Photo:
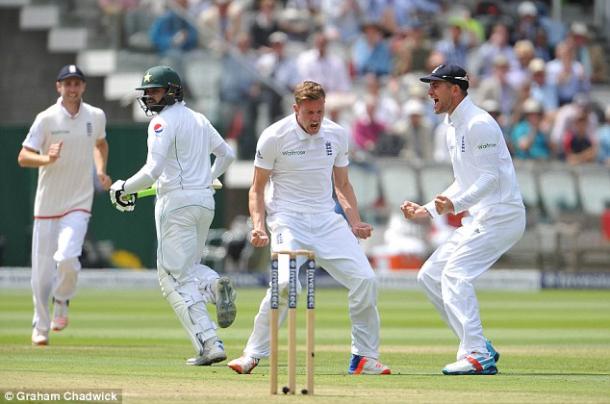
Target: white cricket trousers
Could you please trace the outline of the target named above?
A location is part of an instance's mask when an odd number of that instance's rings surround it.
[[[48,331],[50,327],[50,321],[49,305],[51,295],[57,300],[64,301],[71,299],[75,295],[78,275],[81,267],[78,257],[82,254],[82,248],[87,230],[90,213],[81,211],[73,211],[58,219],[35,219],[33,227],[32,248],[32,270],[31,283],[34,307],[33,326],[42,331]]]
[[[317,265],[321,266],[336,280],[348,289],[348,300],[350,317],[352,324],[352,353],[377,359],[379,357],[380,331],[380,322],[377,306],[377,283],[375,275],[360,245],[343,217],[333,212],[319,214],[285,213],[272,215],[266,219],[271,233],[271,247],[273,251],[305,249],[314,251]],[[253,331],[244,350],[245,355],[261,358],[269,355],[269,328],[270,288],[260,304],[259,311],[255,318]],[[280,324],[285,320],[287,313],[287,291],[289,272],[287,256],[280,256],[278,277],[280,300],[279,312]],[[297,264],[299,268],[306,258],[300,256]],[[298,283],[299,294],[302,286]],[[323,306],[316,309],[324,310]]]
[[[428,297],[460,341],[457,357],[458,361],[473,352],[486,353],[487,349],[479,312],[479,307],[473,282],[489,268],[522,237],[525,227],[525,209],[511,208],[506,213],[498,214],[480,221],[475,218],[472,222],[457,229],[445,244],[439,247],[424,264],[417,276],[418,283],[422,286]]]
[[[160,283],[166,297],[189,334],[202,334],[203,340],[216,336],[214,323],[210,320],[206,305],[214,299],[211,286],[219,276],[215,271],[201,263],[202,256],[210,226],[214,216],[214,200],[211,192],[201,191],[186,191],[181,190],[171,192],[158,199],[155,206],[156,229],[158,241],[157,256],[157,264]],[[180,296],[179,300],[173,296],[174,290]]]

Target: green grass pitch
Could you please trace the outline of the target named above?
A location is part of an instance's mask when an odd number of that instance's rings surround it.
[[[208,367],[187,367],[183,361],[193,353],[190,343],[160,291],[106,291],[81,290],[71,304],[70,327],[59,333],[52,333],[50,347],[33,347],[30,343],[31,297],[29,291],[2,290],[0,294],[0,392],[12,389],[122,389],[124,403],[258,403],[303,401],[326,403],[610,403],[610,291],[545,291],[537,293],[479,292],[483,322],[487,335],[502,355],[497,376],[444,376],[439,372],[445,364],[454,360],[457,342],[421,292],[380,291],[379,307],[382,323],[382,359],[394,372],[389,376],[350,376],[346,373],[349,358],[350,334],[346,291],[320,289],[317,294],[316,325],[316,396],[270,397],[268,391],[268,362],[263,360],[252,375],[236,375],[223,363]],[[264,291],[260,289],[238,290],[238,317],[233,326],[219,331],[230,359],[239,356],[250,331],[253,319]],[[299,345],[298,390],[304,386],[304,299],[301,295],[299,314]],[[280,333],[280,387],[286,384],[285,357],[286,331],[284,326]]]

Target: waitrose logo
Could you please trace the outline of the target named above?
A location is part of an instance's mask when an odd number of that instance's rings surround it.
[[[498,144],[487,143],[476,146],[480,150],[481,150],[489,148],[496,147],[497,145]]]

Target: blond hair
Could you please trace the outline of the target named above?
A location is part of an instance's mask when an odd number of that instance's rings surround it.
[[[325,99],[325,92],[322,86],[316,82],[310,81],[304,81],[296,86],[294,93],[295,101],[296,104],[299,104],[304,101],[311,100],[316,100]]]

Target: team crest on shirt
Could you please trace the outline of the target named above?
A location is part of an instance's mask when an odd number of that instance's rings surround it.
[[[466,151],[465,144],[464,136],[462,136],[461,139],[461,152],[464,153]]]
[[[325,145],[326,154],[327,156],[331,156],[333,155],[333,151],[331,142],[326,142]]]
[[[161,123],[156,123],[153,128],[154,131],[157,136],[160,136],[164,129]]]
[[[93,132],[92,123],[90,122],[86,122],[86,132],[88,137],[92,136]]]

